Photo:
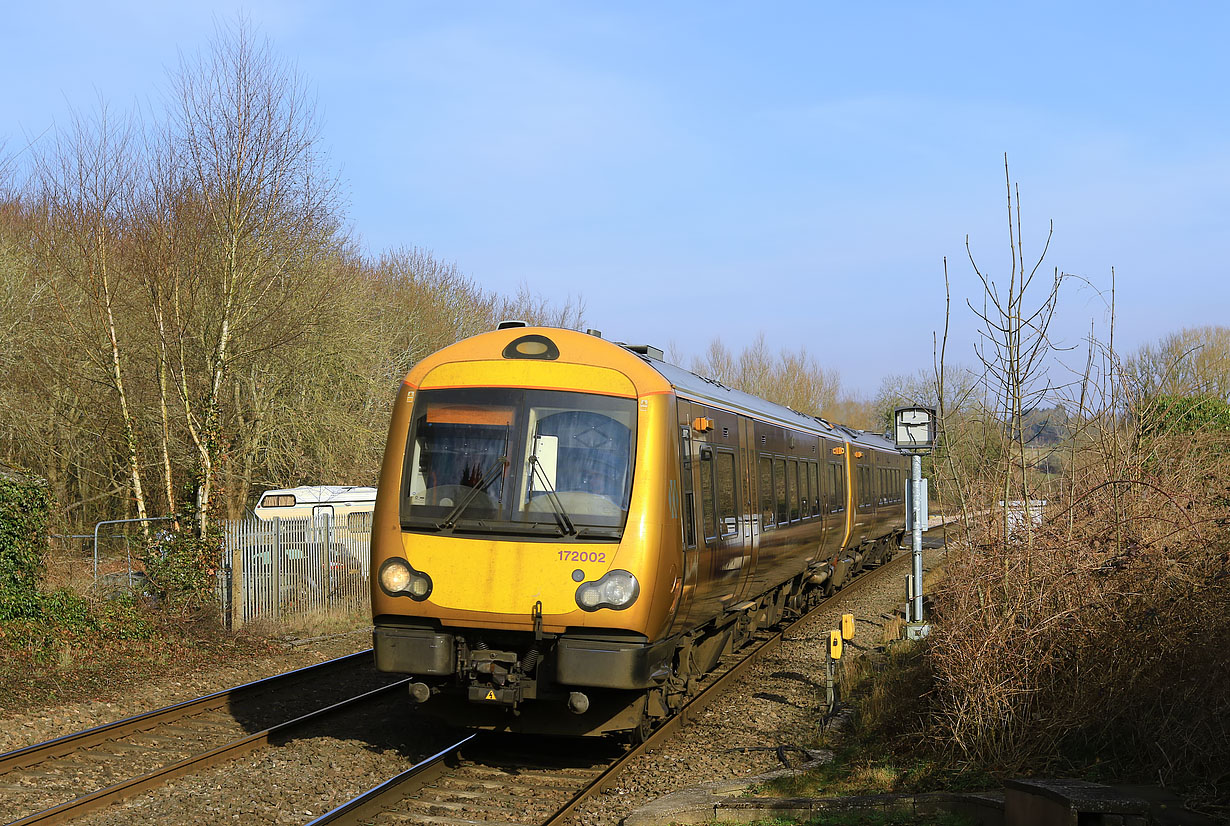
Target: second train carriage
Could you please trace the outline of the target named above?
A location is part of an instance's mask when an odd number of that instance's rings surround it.
[[[665,363],[655,348],[625,346],[575,331],[517,326],[469,338],[428,357],[408,374],[394,408],[374,516],[372,545],[374,646],[378,669],[417,676],[410,694],[429,711],[462,724],[493,729],[582,734],[641,731],[680,706],[697,677],[714,667],[719,657],[825,588],[838,587],[859,568],[890,557],[904,529],[905,459],[886,439],[817,420]]]

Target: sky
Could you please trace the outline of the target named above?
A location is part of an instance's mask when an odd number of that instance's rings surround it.
[[[700,355],[715,336],[737,351],[763,333],[772,349],[806,349],[855,392],[873,396],[884,376],[931,368],[933,334],[944,327],[944,258],[953,292],[949,358],[972,366],[978,323],[964,300],[981,305],[981,289],[966,252],[966,238],[981,269],[1002,284],[1010,274],[1004,160],[1020,193],[1025,258],[1035,260],[1054,226],[1041,273],[1071,273],[1052,332],[1057,345],[1080,348],[1092,325],[1105,339],[1113,267],[1116,345],[1125,353],[1185,326],[1230,323],[1230,100],[1230,5],[1218,3],[986,3],[470,2],[56,2],[9,7],[0,37],[0,142],[18,157],[77,109],[160,105],[180,56],[207,48],[216,26],[244,16],[300,73],[316,96],[323,150],[343,181],[348,226],[367,254],[417,246],[455,264],[487,289],[513,293],[521,285],[556,300],[583,298],[588,325],[615,339]]]

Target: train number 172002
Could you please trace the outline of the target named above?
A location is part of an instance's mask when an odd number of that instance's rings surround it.
[[[560,550],[558,553],[561,561],[580,562],[605,562],[607,553],[603,551],[590,551]]]

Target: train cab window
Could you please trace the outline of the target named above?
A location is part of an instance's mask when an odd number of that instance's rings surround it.
[[[696,546],[695,523],[695,509],[692,468],[692,444],[689,427],[682,429],[681,450],[682,457],[681,476],[681,517],[684,545],[690,548]]]
[[[792,523],[800,520],[800,490],[798,468],[798,460],[790,459],[787,465],[789,518]]]
[[[699,448],[700,457],[701,507],[703,517],[704,533],[705,539],[713,539],[717,537],[717,523],[714,496],[713,471],[714,461],[714,454],[712,448],[702,444]]]
[[[612,541],[620,539],[630,503],[637,416],[636,400],[567,391],[491,387],[422,390],[417,393],[407,435],[400,494],[400,517],[403,530],[513,536],[539,536],[556,542],[582,537]]]
[[[785,459],[775,459],[773,465],[774,487],[776,510],[776,518],[777,524],[786,524],[788,520],[788,503],[786,465]]]
[[[727,451],[718,451],[715,458],[718,514],[719,523],[718,528],[722,536],[737,534],[739,530],[736,506],[736,490],[735,454]]]
[[[776,524],[773,494],[773,487],[772,464],[770,457],[760,455],[758,466],[758,476],[760,499],[760,516],[762,529],[772,527]]]

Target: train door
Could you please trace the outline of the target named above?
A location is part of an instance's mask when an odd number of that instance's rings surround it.
[[[863,543],[871,533],[875,512],[875,499],[873,473],[871,465],[864,449],[856,445],[847,443],[847,453],[850,458],[848,465],[853,497],[852,519],[853,530],[849,539],[848,547],[856,547]]]
[[[700,576],[700,549],[697,537],[698,523],[695,471],[696,453],[693,444],[689,403],[681,400],[678,404],[679,452],[679,516],[681,536],[682,560],[680,606],[674,621],[674,628],[685,626],[689,614],[694,608]]]
[[[756,454],[753,420],[742,415],[738,421],[740,441],[741,475],[743,480],[742,494],[740,503],[743,522],[744,559],[743,574],[739,591],[740,599],[745,597],[751,581],[752,574],[757,564],[761,533],[759,515]]]
[[[698,510],[708,562],[709,584],[705,590],[723,607],[735,603],[740,592],[747,558],[743,515],[740,505],[743,495],[742,475],[739,469],[739,434],[737,417],[730,413],[693,404],[693,438],[698,478]],[[700,564],[703,573],[706,566],[703,558]]]

